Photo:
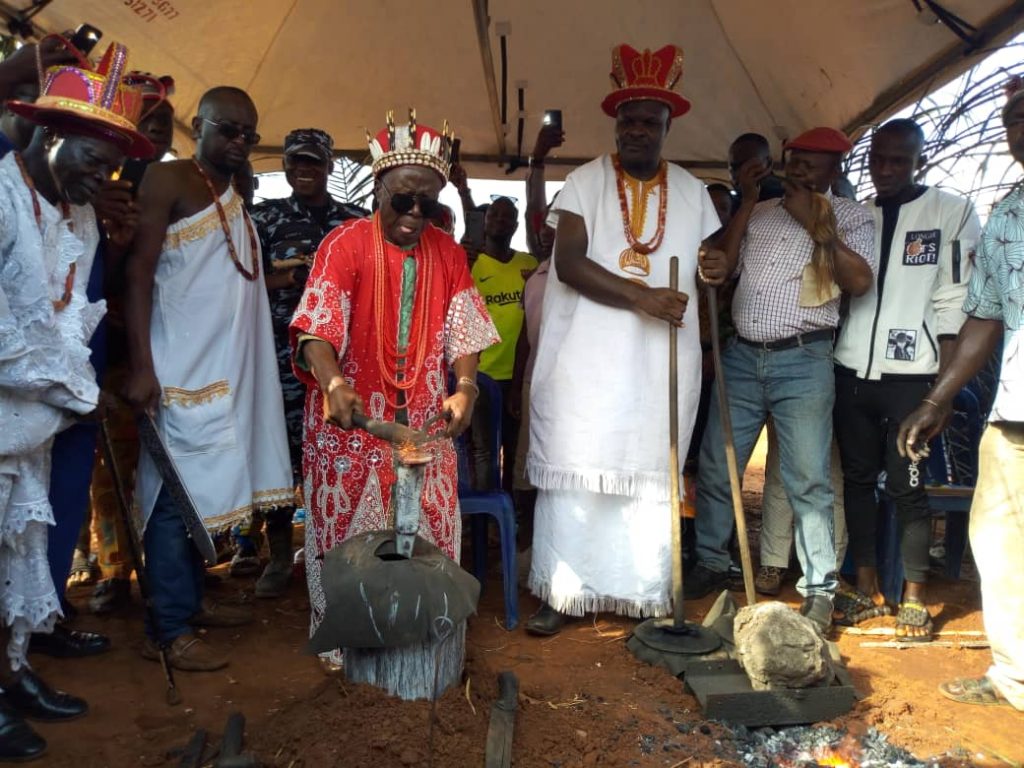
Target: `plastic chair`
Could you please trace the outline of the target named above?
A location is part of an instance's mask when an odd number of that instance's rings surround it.
[[[511,630],[518,625],[518,572],[515,542],[516,526],[514,506],[511,497],[500,488],[500,482],[492,489],[479,491],[472,488],[468,437],[465,432],[455,442],[458,464],[458,492],[462,515],[470,517],[473,557],[473,572],[482,585],[485,581],[487,570],[488,539],[487,516],[493,518],[499,527],[506,620],[506,629]],[[500,386],[486,374],[477,374],[477,383],[480,389],[479,407],[487,407],[486,417],[491,425],[492,442],[489,447],[492,459],[491,477],[500,478],[501,427],[503,406]],[[454,390],[454,380],[450,377],[449,387]]]

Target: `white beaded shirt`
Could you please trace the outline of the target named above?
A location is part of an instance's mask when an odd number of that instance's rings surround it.
[[[777,341],[808,332],[837,327],[839,320],[839,297],[818,306],[800,306],[799,300],[804,269],[812,259],[814,244],[805,227],[786,211],[781,198],[761,202],[754,206],[741,246],[737,269],[739,280],[732,307],[734,322],[740,337],[757,342]],[[870,266],[873,276],[877,276],[877,258],[874,245],[874,223],[871,214],[864,206],[828,192],[826,196],[831,202],[836,218],[838,235],[846,246],[864,258]]]

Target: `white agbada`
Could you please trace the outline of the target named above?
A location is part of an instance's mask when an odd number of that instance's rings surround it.
[[[86,290],[99,239],[92,206],[70,206],[68,218],[39,194],[40,222],[36,221],[32,196],[12,152],[0,160],[0,425],[0,619],[12,631],[7,653],[15,670],[24,663],[30,633],[51,630],[61,610],[47,559],[48,527],[55,523],[49,500],[51,446],[56,433],[70,425],[77,416],[95,410],[99,393],[88,344],[105,311],[105,301],[88,302]],[[52,301],[62,296],[71,264],[76,268],[70,303],[56,312]]]
[[[255,511],[294,504],[294,494],[268,298],[262,275],[253,282],[244,278],[232,262],[216,206],[212,205],[169,226],[155,274],[151,328],[151,346],[155,372],[163,392],[155,422],[207,527],[214,533],[248,518]],[[242,199],[230,185],[220,199],[239,258],[247,270],[252,270],[253,256]],[[139,460],[137,499],[144,520],[148,520],[163,483],[152,460],[144,450]],[[257,240],[255,259],[261,259]]]
[[[662,615],[670,610],[671,515],[679,512],[669,509],[668,324],[633,311],[607,306],[588,299],[557,279],[557,241],[543,306],[539,343],[531,387],[529,477],[538,490],[529,588],[558,611],[572,615],[609,610],[632,616]],[[622,255],[628,250],[611,156],[605,155],[570,173],[555,208],[582,216],[586,226],[589,258],[615,274],[656,287],[669,286],[669,257],[680,257],[679,288],[691,298],[679,334],[679,447],[685,456],[697,410],[701,369],[696,288],[697,251],[702,240],[721,226],[703,183],[681,168],[669,163],[666,229],[661,246],[649,256],[649,267]],[[656,232],[660,196],[656,188],[649,195],[642,242],[648,242]],[[627,195],[631,214],[637,203]]]

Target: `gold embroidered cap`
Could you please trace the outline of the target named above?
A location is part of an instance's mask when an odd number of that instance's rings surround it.
[[[118,43],[112,43],[95,69],[83,58],[78,66],[58,66],[49,68],[42,83],[39,97],[34,103],[11,101],[6,105],[9,110],[38,124],[77,134],[93,135],[115,144],[129,157],[149,158],[155,150],[149,140],[136,130],[143,105],[142,90],[131,85],[127,76],[127,47]]]

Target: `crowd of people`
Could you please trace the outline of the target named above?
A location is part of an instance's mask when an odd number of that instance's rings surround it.
[[[205,92],[191,121],[194,157],[171,160],[173,79],[129,69],[127,49],[114,43],[95,66],[59,36],[20,49],[0,64],[0,553],[3,661],[0,665],[0,761],[38,758],[46,744],[26,720],[60,721],[86,714],[86,701],[48,686],[27,662],[30,652],[68,658],[103,653],[111,645],[105,636],[76,630],[65,590],[92,530],[102,576],[89,603],[100,614],[129,602],[132,570],[144,566],[151,594],[141,655],[193,672],[223,669],[229,655],[197,627],[235,627],[253,620],[247,607],[217,603],[205,594],[206,568],[160,458],[139,447],[136,418],[152,418],[206,528],[233,540],[231,575],[254,577],[257,598],[284,595],[293,571],[293,518],[302,507],[312,632],[326,609],[319,568],[325,553],[354,534],[391,527],[394,460],[390,445],[353,426],[360,415],[421,429],[439,419],[449,438],[467,434],[472,486],[514,494],[530,590],[544,602],[525,628],[531,635],[555,635],[572,617],[603,610],[640,618],[672,611],[667,325],[678,328],[679,445],[691,445],[686,478],[697,487],[687,598],[732,586],[733,513],[720,412],[729,408],[741,474],[765,426],[771,442],[758,590],[778,594],[795,545],[802,613],[822,629],[894,612],[899,639],[927,642],[934,628],[926,597],[931,514],[919,464],[949,419],[953,398],[1002,346],[1000,384],[981,446],[971,532],[994,663],[985,676],[946,682],[941,691],[955,701],[1024,707],[1024,419],[1020,349],[1024,198],[1018,185],[996,206],[983,230],[971,201],[918,182],[926,137],[912,120],[892,119],[872,134],[869,165],[876,197],[854,201],[841,171],[852,142],[836,128],[816,127],[786,142],[779,167],[764,136],[744,132],[729,146],[731,184],[706,184],[661,156],[666,136],[691,105],[679,92],[682,50],[614,48],[611,91],[603,103],[615,149],[572,171],[555,200],[545,199],[545,159],[566,139],[559,125],[540,129],[526,178],[527,253],[513,249],[519,200],[504,196],[478,207],[453,152],[453,132],[420,124],[414,111],[368,138],[374,183],[373,212],[332,199],[333,138],[323,129],[297,128],[283,142],[283,167],[292,196],[253,205],[249,152],[259,141],[257,106],[243,89],[223,85]],[[440,439],[425,472],[420,535],[458,562],[461,536],[455,444]],[[899,605],[889,605],[879,586],[876,550],[879,473],[897,511],[905,585]],[[726,399],[711,395],[709,309],[700,297],[718,291]],[[1001,114],[1012,156],[1024,165],[1024,93],[1013,92]],[[461,244],[452,239],[453,213],[437,201],[448,182],[459,188],[467,227]],[[144,562],[135,562],[117,498],[130,494]],[[669,254],[679,257],[678,285],[670,286]],[[848,540],[853,576],[840,579]],[[264,537],[270,561],[259,569]]]

